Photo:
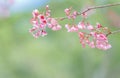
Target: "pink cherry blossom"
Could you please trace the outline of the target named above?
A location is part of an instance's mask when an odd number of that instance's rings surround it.
[[[103,26],[99,23],[95,23],[97,24],[97,28],[101,28]]]
[[[37,37],[41,36],[41,31],[39,29],[36,33],[32,33],[32,34],[34,38],[39,38]]]
[[[111,46],[108,42],[108,40],[106,36],[107,35],[101,34],[97,34],[96,39],[96,47],[100,49],[106,50],[110,48],[111,48]]]
[[[107,40],[107,39],[106,35],[102,34],[97,34],[96,37],[96,39],[102,41],[100,40],[105,40],[103,41]]]
[[[93,44],[91,43],[90,42],[86,35],[86,33],[80,32],[78,34],[80,41],[80,42],[82,45],[82,47],[84,47],[88,44],[93,47]]]
[[[59,30],[63,27],[60,26],[55,18],[49,18],[48,21],[48,27],[55,31]]]
[[[50,12],[51,14],[51,10],[49,9],[49,5],[46,5],[46,11],[45,15],[46,17],[50,17],[51,16]]]
[[[47,32],[43,30],[41,32],[41,36],[43,37],[47,35]]]
[[[85,22],[79,22],[78,27],[80,29],[85,29],[86,27],[84,23]]]
[[[106,50],[112,47],[111,46],[108,42],[109,41],[103,41],[97,40],[96,43],[96,47],[99,49]]]
[[[85,18],[87,18],[87,13],[82,13],[82,17]]]
[[[93,30],[95,28],[93,26],[89,24],[87,27],[88,30]]]
[[[68,24],[65,25],[65,26],[69,33],[70,32],[77,32],[79,30],[77,26],[71,26]]]
[[[91,41],[88,45],[92,48],[95,48],[95,44],[93,40],[92,43]]]
[[[69,18],[76,19],[76,18],[78,14],[78,13],[79,12],[75,11],[69,16],[68,15]]]
[[[43,30],[40,31],[39,29],[36,33],[33,33],[31,32],[33,36],[33,37],[38,38],[40,36],[45,37],[43,36],[47,35],[47,32]]]
[[[37,27],[34,27],[30,29],[29,32],[31,33],[35,31],[36,29],[37,31]]]
[[[69,16],[71,11],[71,8],[67,8],[63,11],[65,12],[67,16]]]
[[[84,39],[85,37],[84,33],[83,32],[79,32],[78,35],[80,39]]]
[[[76,12],[75,10],[73,13],[74,16],[77,16],[78,14],[77,10]]]
[[[32,13],[33,17],[33,18],[37,18],[38,14],[39,16],[39,12],[36,8],[35,11],[34,9]]]

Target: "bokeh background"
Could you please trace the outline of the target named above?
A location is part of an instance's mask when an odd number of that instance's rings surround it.
[[[65,16],[64,11],[65,8],[70,7],[72,6],[75,10],[80,11],[84,8],[88,6],[92,6],[108,4],[113,3],[118,3],[120,0],[0,0],[0,78],[120,78],[120,35],[119,33],[112,35],[108,36],[110,42],[112,46],[112,48],[106,51],[104,51],[96,49],[92,49],[87,46],[86,48],[82,48],[81,44],[79,43],[79,39],[76,33],[67,33],[65,27],[64,29],[64,24],[69,22],[71,22],[66,20],[59,23],[63,26],[62,30],[56,32],[49,30],[47,30],[48,34],[46,37],[41,37],[37,39],[33,38],[31,34],[27,31],[33,26],[30,24],[30,20],[32,17],[32,11],[37,8],[41,11],[44,11],[45,4],[46,6],[48,3],[52,11],[52,16],[55,17],[60,17]],[[100,22],[103,26],[107,26],[108,27],[113,31],[118,30],[120,27],[120,6],[113,6],[115,7],[110,7],[102,9],[99,9],[95,10],[93,14],[89,16],[87,20],[92,24],[95,26],[96,22]],[[77,19],[76,22],[80,21],[82,19]]]

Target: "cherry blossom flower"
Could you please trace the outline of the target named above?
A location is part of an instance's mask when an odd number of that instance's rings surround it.
[[[96,39],[96,47],[100,49],[106,50],[110,48],[111,48],[111,46],[108,42],[108,40],[106,36],[107,35],[101,34],[97,34]]]
[[[63,11],[65,12],[67,16],[69,16],[71,11],[71,8],[67,8]]]
[[[73,25],[72,27],[68,24],[65,25],[65,26],[69,33],[70,32],[77,32],[79,30],[78,27]]]
[[[78,27],[80,29],[85,29],[86,27],[87,26],[83,23],[85,22],[79,22]]]
[[[95,28],[93,26],[89,24],[87,27],[88,30],[93,30]]]
[[[95,23],[97,24],[97,28],[101,28],[103,26],[99,23]]]
[[[46,5],[46,11],[45,15],[46,17],[50,17],[51,16],[50,12],[51,14],[51,10],[49,9],[49,5]]]
[[[107,41],[103,41],[97,40],[96,43],[96,48],[104,50],[106,50],[110,48],[111,48],[111,46]]]
[[[87,18],[88,14],[87,13],[83,13],[81,14],[83,18]]]
[[[38,9],[34,9],[36,10],[33,10],[32,14],[34,19],[37,19],[37,17],[39,14],[39,13]]]
[[[61,26],[60,26],[55,18],[49,18],[48,23],[48,27],[55,31],[62,29],[61,28]]]

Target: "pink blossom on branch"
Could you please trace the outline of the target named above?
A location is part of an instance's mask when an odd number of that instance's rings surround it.
[[[76,19],[77,15],[78,17],[78,12],[77,11],[73,11],[72,13],[72,8],[66,8],[64,11],[68,19]]]
[[[108,42],[108,40],[106,36],[107,35],[101,34],[97,34],[96,39],[95,37],[96,41],[96,47],[99,49],[106,50],[110,48],[111,48],[111,46]]]
[[[40,13],[37,9],[33,10],[32,14],[33,16],[31,20],[31,22],[33,26],[29,31],[33,36],[33,37],[38,38],[40,36],[45,37],[43,36],[47,35],[46,28],[50,28],[55,31],[62,29],[61,28],[61,26],[60,26],[55,18],[52,18],[50,12],[51,14],[51,9],[50,11],[48,4],[46,7],[46,12],[44,13]]]
[[[60,30],[61,28],[61,27],[58,23],[58,21],[54,18],[49,18],[48,21],[48,27],[52,29],[54,31]]]
[[[80,42],[84,48],[86,45],[87,45],[91,47],[92,48],[96,48],[104,50],[106,50],[110,48],[111,48],[111,46],[108,41],[106,34],[106,31],[110,32],[107,30],[110,30],[105,28],[107,27],[102,27],[102,25],[98,23],[97,22],[97,27],[95,27],[89,23],[88,22],[86,23],[82,21],[81,23],[80,21],[78,25],[72,24],[74,25],[66,24],[65,27],[68,31],[69,32],[78,32],[78,34]]]
[[[97,28],[96,28],[93,26],[89,24],[85,24],[85,26],[86,28],[81,30],[84,32],[79,32],[78,34],[80,41],[80,42],[84,48],[86,44],[87,45],[91,47],[92,48],[96,48],[104,50],[106,50],[110,48],[111,48],[111,46],[108,41],[108,39],[106,35],[106,32],[104,32],[109,30],[107,29],[108,30],[104,29],[107,27],[102,27],[102,25],[98,23],[97,24]]]
[[[78,28],[81,29],[85,29],[86,27],[83,21],[78,23]]]
[[[73,32],[78,33],[78,35],[80,42],[84,48],[87,45],[91,47],[92,48],[97,48],[102,50],[106,50],[111,48],[112,46],[109,44],[107,36],[109,32],[110,33],[111,33],[109,29],[107,27],[103,27],[100,23],[97,23],[96,26],[91,25],[90,23],[85,21],[85,20],[80,21],[78,24],[73,23],[71,24],[65,24],[65,28],[66,28],[68,32]],[[62,28],[60,24],[58,23],[58,19],[51,17],[51,9],[50,11],[48,4],[46,7],[46,11],[43,13],[39,12],[37,9],[33,10],[32,14],[33,16],[31,20],[31,22],[33,26],[29,31],[33,36],[33,37],[37,38],[41,36],[43,37],[47,35],[46,28],[48,28],[54,31],[57,31],[61,29]],[[72,8],[66,8],[64,11],[67,17],[61,19],[60,17],[60,19],[61,21],[65,19],[71,20],[75,20],[78,15],[80,15],[84,18],[82,19],[86,19],[86,13],[89,9],[82,13],[80,13],[76,11],[72,11]]]
[[[79,30],[77,26],[74,25],[72,26],[68,24],[66,24],[65,27],[68,31],[69,32],[78,32],[78,30]]]

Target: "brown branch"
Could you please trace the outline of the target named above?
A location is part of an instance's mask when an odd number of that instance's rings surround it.
[[[79,15],[83,14],[89,11],[94,9],[103,8],[115,6],[120,5],[120,2],[119,2],[117,3],[116,3],[104,5],[99,6],[89,7],[84,11],[78,14]]]
[[[109,7],[116,6],[120,5],[120,2],[116,3],[104,5],[99,6],[89,7],[85,10],[83,12],[79,12],[78,15],[84,14],[85,13],[91,10],[100,8],[104,8]],[[59,20],[63,20],[68,18],[66,17],[63,17],[59,18]]]

